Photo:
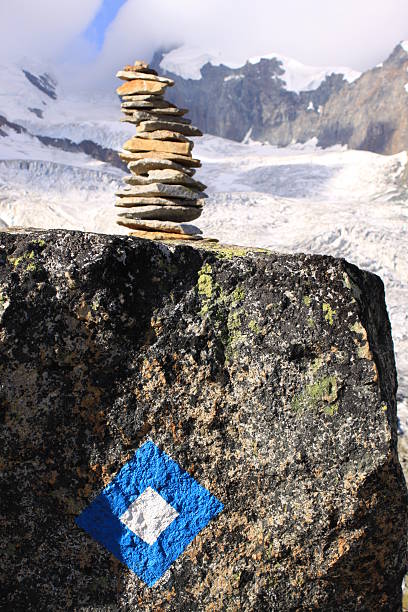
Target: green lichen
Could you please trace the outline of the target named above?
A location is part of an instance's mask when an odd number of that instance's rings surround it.
[[[236,354],[236,349],[238,344],[242,338],[243,334],[241,330],[242,326],[241,317],[241,311],[233,311],[229,312],[227,320],[227,327],[228,333],[226,341],[225,354],[228,359],[232,359]]]
[[[237,247],[233,247],[229,248],[225,247],[219,248],[215,247],[213,250],[215,255],[218,259],[226,259],[230,260],[236,257],[243,257],[247,255],[248,249]]]
[[[200,317],[209,316],[220,340],[224,346],[224,353],[227,360],[230,360],[237,355],[237,347],[244,336],[243,329],[243,309],[241,305],[245,297],[245,291],[241,285],[236,286],[232,292],[227,292],[215,281],[212,266],[206,262],[198,272],[197,290],[201,303]]]
[[[249,329],[254,333],[256,334],[260,334],[261,333],[261,329],[257,322],[253,320],[250,320],[248,324]]]
[[[29,261],[34,259],[35,255],[34,251],[29,251],[31,252],[24,253],[24,254],[17,257],[9,256],[8,255],[7,259],[16,269],[22,262]],[[32,262],[27,265],[26,270],[30,271],[35,270],[35,266]]]
[[[336,310],[333,310],[329,303],[324,302],[322,306],[323,311],[325,314],[324,319],[330,324],[328,325],[333,325],[334,319],[335,313],[336,315]]]
[[[8,256],[7,258],[10,263],[15,267],[17,267],[23,260],[23,256],[17,257]]]
[[[315,322],[313,318],[311,317],[310,316],[307,320],[307,324],[310,329],[311,327],[311,329],[315,327]]]
[[[198,273],[198,293],[203,296],[204,296],[208,299],[212,297],[213,291],[212,269],[209,264],[205,264]]]
[[[303,296],[303,302],[305,306],[309,307],[311,303],[311,297],[307,295]]]
[[[335,376],[325,376],[307,385],[304,390],[293,399],[291,408],[297,412],[303,412],[307,410],[314,411],[318,411],[323,410],[324,413],[332,416],[337,412],[338,406],[335,402],[338,396],[338,391],[337,382]]]
[[[36,267],[34,263],[30,263],[25,267],[26,271],[35,271],[36,269]]]
[[[338,411],[338,405],[337,403],[329,406],[325,406],[323,409],[324,414],[325,414],[328,416],[334,416]]]
[[[268,254],[271,252],[266,249],[250,247],[243,247],[231,245],[219,245],[214,243],[204,245],[206,249],[212,251],[217,259],[224,259],[231,260],[235,258],[244,257],[249,253],[264,253]],[[195,245],[200,248],[199,244]]]
[[[232,306],[235,306],[242,302],[245,296],[245,292],[242,286],[237,286],[232,293],[232,299],[233,297]]]
[[[311,365],[310,372],[311,370],[312,375],[315,375],[319,370],[322,367],[324,360],[322,356],[321,356],[314,359]]]

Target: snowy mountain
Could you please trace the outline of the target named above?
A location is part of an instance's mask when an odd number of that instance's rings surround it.
[[[38,63],[26,60],[15,65],[0,65],[0,151],[0,158],[32,158],[31,149],[43,151],[53,149],[87,155],[91,158],[124,168],[116,152],[129,133],[129,126],[118,124],[119,104],[117,96],[113,93],[105,97],[97,96],[83,99],[66,94],[60,87],[57,80],[47,68]],[[39,150],[39,143],[45,148]],[[40,153],[41,159],[45,156]]]
[[[252,57],[243,62],[229,60],[222,56],[220,52],[207,52],[197,47],[182,46],[165,53],[160,61],[160,68],[165,71],[176,75],[184,79],[199,80],[203,77],[202,69],[208,64],[212,66],[223,66],[236,70],[243,69],[246,63],[257,65],[263,60],[271,61],[276,60],[281,66],[279,77],[285,84],[286,90],[295,92],[316,90],[326,78],[332,74],[342,75],[350,84],[362,74],[349,68],[339,67],[318,67],[305,65],[293,59],[274,53],[263,56]],[[225,76],[225,81],[244,78],[244,73]]]
[[[408,149],[408,123],[405,119],[408,113],[408,43],[400,43],[384,63],[362,74],[347,68],[305,66],[295,60],[276,54],[247,59],[243,62],[232,62],[216,53],[183,47],[155,54],[154,65],[161,71],[175,79],[176,85],[170,93],[171,100],[190,109],[193,121],[205,132],[242,142],[249,138],[281,146],[307,142],[316,136],[319,146],[346,145],[350,148],[390,154]]]

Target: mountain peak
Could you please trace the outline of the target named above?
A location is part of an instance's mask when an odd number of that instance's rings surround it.
[[[208,64],[215,67],[223,66],[232,70],[238,70],[249,64],[254,65],[258,64],[263,60],[277,63],[276,75],[285,82],[286,90],[298,93],[302,91],[311,91],[317,89],[326,78],[333,74],[342,74],[347,82],[352,82],[358,78],[361,73],[347,67],[309,66],[289,57],[276,53],[271,53],[247,58],[243,60],[234,60],[223,55],[221,51],[207,50],[197,47],[184,45],[163,54],[160,64],[160,68],[165,71],[176,75],[184,79],[198,80],[203,77],[202,70]]]

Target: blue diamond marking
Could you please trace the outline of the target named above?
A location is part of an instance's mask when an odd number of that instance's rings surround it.
[[[224,507],[222,503],[185,471],[164,452],[149,440],[140,447],[131,460],[123,466],[119,473],[96,498],[76,519],[76,523],[132,570],[150,587],[161,577],[197,535]],[[146,490],[145,498],[155,491],[173,510],[174,520],[162,531],[154,543],[149,544],[128,527],[120,518]]]

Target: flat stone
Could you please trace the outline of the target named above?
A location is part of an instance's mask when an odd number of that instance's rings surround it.
[[[116,73],[116,77],[122,80],[127,81],[139,79],[145,80],[149,80],[167,84],[169,86],[174,86],[174,81],[168,78],[154,75],[150,73],[146,73],[133,71],[129,70],[121,70]]]
[[[145,151],[149,151],[178,154],[183,155],[189,155],[194,145],[190,142],[176,142],[172,141],[150,140],[143,138],[134,137],[124,143],[123,147],[124,149],[132,152]]]
[[[147,175],[134,175],[128,176],[123,179],[126,184],[133,185],[147,185],[153,183],[177,184],[186,186],[203,192],[206,188],[206,185],[186,175],[184,172],[172,169],[163,169],[161,170],[152,170],[147,172]]]
[[[155,94],[159,95],[164,93],[166,89],[167,85],[163,83],[148,80],[136,79],[137,80],[128,81],[119,87],[118,87],[116,91],[118,95],[142,94],[146,93]]]
[[[140,71],[145,70],[152,70],[147,62],[143,60],[135,60],[133,65],[129,65],[125,66],[124,70],[136,70]]]
[[[150,120],[152,120],[153,114],[152,116],[148,110],[135,110],[129,109],[131,110],[123,110],[123,112],[126,116],[125,120],[134,123],[139,124],[143,121]],[[121,119],[122,121],[125,119]]]
[[[136,110],[128,109],[123,109],[122,112],[126,115],[126,119],[122,119],[122,121],[126,121],[132,123],[138,124],[143,121],[160,121],[166,123],[171,122],[175,124],[182,124],[188,126],[192,120],[181,117],[176,116],[176,117],[165,116],[160,113],[160,108],[157,112],[160,114],[155,114],[149,109]]]
[[[145,94],[134,94],[132,95],[126,95],[122,96],[122,102],[154,102],[155,105],[165,101],[161,95]]]
[[[117,219],[118,224],[137,229],[143,229],[157,231],[167,232],[184,235],[199,235],[203,233],[199,228],[193,225],[168,221],[150,220],[140,220],[129,217],[122,216]]]
[[[121,103],[121,108],[123,112],[128,112],[133,110],[142,110],[149,109],[147,112],[151,113],[156,118],[158,114],[160,116],[180,116],[180,117],[188,112],[188,109],[180,109],[176,107],[168,107],[159,105],[151,101],[143,100],[139,101],[126,101]]]
[[[130,208],[153,205],[158,206],[188,206],[198,208],[202,208],[203,206],[204,200],[194,200],[162,197],[134,196],[123,196],[116,200],[115,206],[121,208]]]
[[[126,122],[139,126],[142,121],[154,121],[158,120],[165,123],[169,122],[169,118],[162,115],[156,116],[150,113],[150,109],[146,108],[145,109],[131,110],[127,109],[122,111],[125,116],[119,120],[122,122]],[[182,119],[177,117],[171,117],[171,119]],[[179,132],[181,130],[174,130]],[[188,127],[187,123],[185,127]]]
[[[124,216],[127,218],[153,220],[160,220],[178,222],[189,222],[199,218],[202,212],[202,209],[198,207],[170,206],[140,206],[135,213],[123,213],[119,214],[119,217]]]
[[[187,168],[170,160],[166,159],[152,158],[145,158],[137,161],[132,161],[128,163],[128,168],[133,174],[138,175],[145,175],[152,170],[170,169],[175,170],[193,177],[194,173],[195,175],[196,170],[192,168]]]
[[[187,137],[179,133],[171,131],[165,130],[158,130],[160,131],[148,132],[138,132],[137,135],[138,138],[143,138],[155,140],[173,140],[183,142],[191,142]]]
[[[164,153],[155,151],[154,154],[155,158],[170,160],[182,165],[196,168],[201,167],[201,162],[199,159],[195,159],[189,156],[175,154],[173,153]],[[139,153],[127,151],[120,151],[119,156],[123,161],[128,162],[150,158],[151,158],[152,154],[151,152]]]
[[[156,119],[158,120],[150,120],[141,122],[138,127],[138,131],[145,131],[168,130],[178,132],[188,136],[202,136],[202,132],[196,127],[182,123],[178,122],[167,121],[163,121]]]
[[[188,241],[204,241],[203,237],[199,235],[185,235],[167,232],[160,232],[150,231],[136,230],[129,233],[130,236],[141,238],[154,240],[173,241],[179,240]],[[210,240],[212,241],[219,242],[215,239]],[[206,238],[205,241],[209,241]]]
[[[138,196],[138,195],[146,197],[153,196],[159,196],[170,197],[193,200],[198,199],[204,199],[208,197],[205,193],[188,188],[181,185],[177,185],[161,183],[152,183],[148,185],[133,185],[128,187],[124,187],[115,193],[118,197],[131,196]]]
[[[165,107],[160,108],[157,104],[156,108],[152,108],[150,112],[155,115],[168,115],[182,117],[180,116],[184,115],[189,112],[188,109],[181,108]],[[180,121],[179,117],[176,121]]]
[[[135,101],[131,100],[125,101],[125,98],[132,98],[132,96],[123,96],[121,106],[122,110],[129,109],[142,110],[149,109],[149,110],[158,105],[148,100],[137,100]]]
[[[149,108],[149,113],[151,108],[154,108],[154,102],[151,100],[152,96],[140,96],[140,100],[138,95],[136,98],[138,99],[124,100],[125,96],[124,96],[121,103],[121,108],[123,111],[140,110],[138,109],[144,110],[145,108]],[[133,98],[133,96],[126,96],[127,97]],[[148,107],[144,106],[148,103]]]

